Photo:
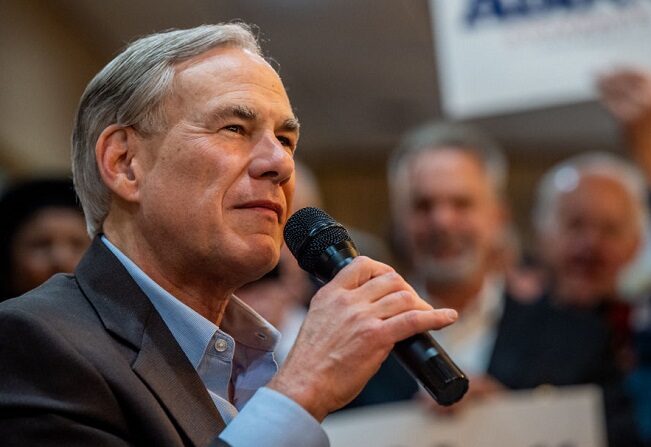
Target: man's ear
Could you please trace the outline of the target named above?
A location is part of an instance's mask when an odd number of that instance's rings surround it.
[[[95,153],[99,172],[105,185],[116,195],[129,202],[136,202],[138,198],[139,186],[136,173],[134,156],[141,142],[132,127],[125,127],[114,124],[104,129],[100,135],[96,144]]]

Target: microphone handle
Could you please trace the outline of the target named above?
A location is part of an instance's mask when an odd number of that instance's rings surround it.
[[[460,400],[468,390],[469,382],[466,376],[432,336],[431,331],[427,331],[410,337],[395,344],[392,353],[412,376],[417,380],[440,405],[448,406]]]
[[[433,337],[431,330],[410,337],[395,344],[392,353],[412,376],[419,382],[440,405],[448,406],[460,400],[468,390],[469,383],[466,376]],[[321,255],[313,273],[324,283],[329,281],[359,254],[352,240],[346,240],[326,248]]]

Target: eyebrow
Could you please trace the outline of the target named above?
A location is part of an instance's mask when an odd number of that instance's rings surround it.
[[[232,117],[236,117],[246,121],[254,121],[258,116],[255,110],[245,105],[231,105],[229,106],[221,107],[215,110],[212,114],[215,119],[222,121]],[[280,131],[299,132],[300,124],[297,118],[292,117],[284,120],[280,127]]]
[[[218,108],[212,112],[212,116],[218,120],[221,121],[225,120],[229,118],[236,117],[246,121],[251,121],[255,120],[257,116],[256,112],[252,109],[246,106],[242,105],[231,105],[227,106],[223,106]]]
[[[294,118],[289,118],[284,121],[280,127],[281,130],[286,131],[294,132],[298,132],[300,128],[300,124],[297,118],[293,117]]]

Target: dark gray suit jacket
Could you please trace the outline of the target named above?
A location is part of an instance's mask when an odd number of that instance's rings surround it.
[[[0,304],[0,445],[7,446],[207,446],[227,446],[216,438],[225,425],[199,377],[158,313],[121,264],[97,237],[73,275],[56,275],[40,287],[23,296]]]

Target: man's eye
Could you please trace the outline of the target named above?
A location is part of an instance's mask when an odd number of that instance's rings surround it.
[[[223,129],[232,132],[240,134],[244,133],[244,129],[241,125],[237,125],[233,124],[234,125],[229,125],[224,127]]]
[[[294,147],[294,143],[293,142],[290,138],[282,136],[277,136],[277,140],[284,146],[292,148]]]

